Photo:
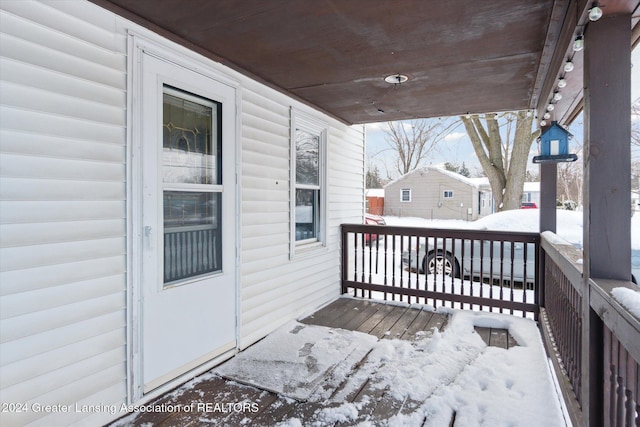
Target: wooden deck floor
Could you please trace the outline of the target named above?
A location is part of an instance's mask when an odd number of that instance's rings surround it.
[[[243,425],[258,426],[272,426],[293,418],[304,420],[303,425],[348,425],[337,422],[325,423],[317,420],[317,413],[324,408],[340,405],[338,403],[316,402],[301,402],[267,391],[229,381],[216,375],[205,374],[202,379],[193,386],[180,388],[160,398],[151,404],[157,407],[163,404],[167,411],[140,414],[134,419],[128,418],[120,421],[117,425],[178,427],[203,425],[236,426]],[[447,323],[447,315],[422,310],[418,307],[408,307],[347,298],[340,298],[307,318],[301,319],[301,323],[345,329],[367,333],[382,339],[414,340],[418,336],[433,333],[433,327],[443,331]],[[408,411],[418,406],[421,402],[401,402],[384,398],[387,391],[369,387],[366,379],[359,389],[349,393],[344,401],[357,403],[359,407],[359,419],[373,422],[389,418],[389,414],[397,413],[401,410]],[[488,345],[496,345],[505,348],[518,344],[506,332],[485,328],[477,331]]]

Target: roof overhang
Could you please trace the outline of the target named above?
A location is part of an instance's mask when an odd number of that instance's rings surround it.
[[[229,0],[207,1],[159,0],[90,0],[166,37],[320,109],[347,123],[361,123],[515,110],[541,110],[552,92],[576,33],[585,21],[591,2],[572,0],[452,0],[437,2],[418,0],[379,1],[359,0],[337,1],[327,0]],[[582,80],[574,79],[564,90],[564,101],[557,104],[556,121],[565,122],[581,104]],[[611,0],[599,2],[606,15],[634,11],[640,0]],[[397,73],[407,75],[408,81],[398,84],[387,83],[384,78]],[[580,75],[581,62],[576,56],[574,75]]]

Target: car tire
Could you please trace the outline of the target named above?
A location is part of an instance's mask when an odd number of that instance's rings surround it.
[[[431,275],[435,274],[448,276],[459,277],[459,266],[457,261],[450,252],[444,253],[440,251],[436,253],[432,251],[423,261],[423,272],[426,274]]]

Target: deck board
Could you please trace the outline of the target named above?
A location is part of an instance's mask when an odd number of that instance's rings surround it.
[[[369,333],[393,310],[397,309],[397,307],[392,305],[383,305],[365,321],[359,326],[355,330],[360,332]]]
[[[354,305],[350,303],[349,299],[341,298],[300,321],[302,323],[331,327],[338,327],[340,318],[351,310],[353,310]],[[359,301],[355,304],[359,304],[360,300],[353,300],[354,302]]]
[[[420,308],[411,308],[411,307],[406,310],[403,313],[386,333],[385,332],[384,338],[389,339],[399,339],[402,337],[421,311]]]
[[[387,314],[375,327],[371,329],[368,333],[375,336],[379,339],[390,333],[391,328],[395,325],[398,320],[402,317],[409,308],[407,307],[396,307],[395,309],[387,313]]]
[[[351,312],[352,317],[350,319],[344,318],[342,323],[341,328],[354,331],[357,331],[359,327],[373,315],[380,310],[380,304],[370,303],[366,306],[358,309],[356,313]]]
[[[206,374],[195,383],[164,395],[151,404],[180,405],[189,405],[190,411],[140,413],[135,419],[121,425],[141,426],[148,425],[167,427],[210,425],[228,426],[234,425],[271,426],[295,418],[312,421],[324,425],[322,409],[337,407],[346,403],[353,403],[359,406],[357,422],[364,421],[376,423],[400,412],[419,406],[419,402],[400,402],[390,397],[390,391],[373,387],[365,375],[347,377],[326,402],[301,402],[258,388],[237,383],[215,375]],[[349,298],[341,298],[299,321],[306,324],[339,328],[373,334],[380,339],[398,338],[412,341],[418,336],[432,333],[432,328],[443,328],[448,320],[446,315],[424,310],[422,306],[412,306],[392,304]],[[251,411],[225,411],[214,404],[231,404],[244,402],[255,405]],[[354,419],[346,423],[330,422],[326,425],[354,425]],[[366,361],[366,356],[353,370],[359,369]],[[337,400],[336,396],[346,396]]]

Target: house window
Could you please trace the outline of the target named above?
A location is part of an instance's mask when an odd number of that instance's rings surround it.
[[[454,197],[454,192],[451,190],[447,190],[443,191],[443,198],[448,199],[450,199]]]
[[[411,189],[401,189],[401,202],[411,202]]]
[[[221,213],[223,184],[222,173],[221,104],[166,86],[163,91],[162,158],[163,213],[164,235],[164,281],[167,286],[192,277],[222,271]]]
[[[292,252],[295,252],[295,248],[304,245],[318,243],[324,243],[325,205],[325,180],[324,161],[326,141],[326,128],[316,122],[310,117],[298,112],[292,111],[292,203],[293,218],[292,223]]]

